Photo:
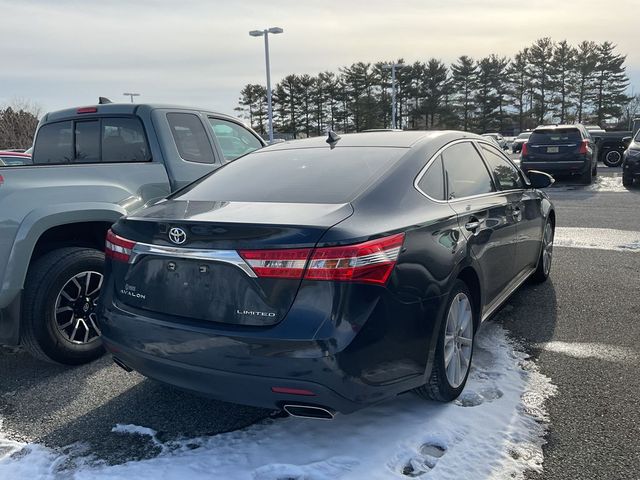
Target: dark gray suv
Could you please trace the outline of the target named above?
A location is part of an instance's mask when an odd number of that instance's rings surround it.
[[[527,142],[523,144],[521,154],[521,168],[526,172],[533,170],[541,171],[557,175],[579,175],[582,182],[591,185],[593,176],[597,175],[597,158],[594,154],[594,143],[592,137],[582,124],[574,125],[561,125],[539,126],[531,134]]]

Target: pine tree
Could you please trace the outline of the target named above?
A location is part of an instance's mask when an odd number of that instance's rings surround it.
[[[526,113],[528,110],[528,93],[530,89],[530,80],[528,58],[528,47],[514,55],[514,58],[507,70],[508,84],[508,96],[517,110],[519,131],[523,131],[530,126],[528,123]]]
[[[574,97],[576,101],[576,111],[577,121],[581,123],[585,120],[589,99],[594,86],[593,81],[597,60],[597,47],[594,42],[584,41],[578,45],[576,52],[574,68],[576,77],[576,87],[574,93]]]
[[[576,50],[567,43],[566,39],[555,45],[551,62],[551,73],[555,86],[556,94],[553,100],[557,110],[557,115],[561,124],[568,123],[569,110],[572,105],[571,99],[575,84],[575,72]]]
[[[251,127],[261,134],[265,134],[266,130],[264,120],[266,113],[266,88],[258,84],[248,84],[240,91],[239,106],[235,109],[240,115],[248,120]]]
[[[494,90],[495,64],[490,57],[486,57],[477,62],[477,80],[475,97],[475,102],[477,110],[476,127],[482,133],[489,131],[493,123],[495,116],[495,111],[499,104],[499,102]]]
[[[436,119],[442,112],[443,97],[445,96],[446,92],[448,77],[448,69],[444,63],[437,59],[432,58],[427,61],[424,71],[424,76],[422,80],[422,90],[424,98],[423,108],[425,115],[425,121],[427,128],[432,128],[437,125]]]
[[[462,119],[461,126],[466,131],[471,128],[471,121],[473,114],[473,97],[476,87],[477,68],[474,62],[470,57],[464,55],[459,57],[456,63],[451,66],[452,76],[452,83],[454,88],[457,92],[456,97],[456,102],[462,114]]]
[[[546,117],[549,112],[550,97],[554,87],[553,79],[551,75],[552,71],[549,63],[553,53],[554,45],[552,41],[548,36],[537,40],[529,49],[528,61],[530,65],[532,90],[534,95],[534,109],[537,121],[541,124],[544,123]]]
[[[618,118],[622,116],[622,106],[629,101],[625,92],[629,83],[625,70],[624,63],[626,59],[626,55],[618,55],[614,53],[615,47],[611,42],[606,41],[596,47],[596,58],[594,90],[593,98],[594,110],[594,115],[599,126],[607,119],[612,118]]]

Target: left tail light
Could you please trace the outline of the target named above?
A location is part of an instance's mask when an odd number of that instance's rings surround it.
[[[346,246],[308,249],[258,250],[243,250],[238,252],[252,268],[259,278],[291,278],[298,279],[303,277],[310,280],[341,281],[385,285],[397,261],[404,239],[404,233],[395,235],[386,237],[358,244]]]
[[[117,235],[116,236],[110,228],[107,233],[105,244],[105,255],[108,257],[121,262],[128,262],[133,248],[135,246],[136,242],[131,241]]]
[[[581,144],[580,144],[578,153],[581,154],[587,154],[588,148],[589,143],[588,140],[582,140]]]

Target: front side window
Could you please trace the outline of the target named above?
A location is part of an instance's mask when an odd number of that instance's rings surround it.
[[[437,200],[445,200],[445,193],[444,176],[442,164],[442,157],[438,156],[429,167],[417,185],[421,191],[430,197]]]
[[[262,147],[262,143],[247,129],[236,123],[220,119],[210,117],[209,122],[221,148],[223,154],[226,160],[232,160],[258,149]]]
[[[446,180],[448,199],[458,199],[471,196],[489,193],[495,191],[491,178],[480,155],[473,145],[469,142],[461,142],[448,147],[442,154],[443,164]]]
[[[500,190],[508,190],[524,188],[524,184],[517,170],[514,166],[491,147],[482,145],[482,148],[484,155],[489,167],[492,172]]]
[[[142,124],[138,119],[132,118],[104,118],[102,121],[102,162],[141,162],[150,161],[151,158]]]
[[[33,164],[61,164],[70,163],[74,157],[73,132],[73,122],[68,121],[64,122],[58,122],[44,125],[38,130],[33,155]]]
[[[200,119],[197,115],[188,113],[168,113],[167,118],[178,152],[182,159],[192,162],[211,164],[215,163],[215,159],[213,150],[203,125]]]

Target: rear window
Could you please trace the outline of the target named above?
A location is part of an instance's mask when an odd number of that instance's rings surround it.
[[[529,144],[542,144],[546,145],[565,144],[576,144],[581,142],[582,138],[578,129],[557,129],[553,130],[548,130],[534,131],[529,138]]]
[[[73,132],[73,122],[67,121],[44,125],[38,130],[33,155],[34,163],[41,164],[57,164],[70,163],[74,157]]]
[[[327,148],[318,148],[266,151],[249,154],[219,169],[181,192],[177,198],[185,200],[302,203],[344,203],[350,201],[361,191],[397,161],[408,150],[401,148],[356,148],[344,147],[331,150]]]

